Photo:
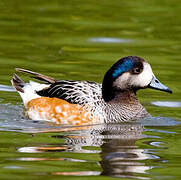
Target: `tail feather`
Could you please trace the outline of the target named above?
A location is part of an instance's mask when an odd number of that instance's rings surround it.
[[[24,93],[23,86],[24,88],[25,83],[20,77],[15,74],[14,74],[13,78],[11,80],[12,85],[16,90],[21,92]]]
[[[32,77],[35,79],[48,83],[52,83],[51,84],[56,82],[56,79],[53,78],[48,76],[43,75],[39,73],[27,70],[19,68],[16,68],[16,71],[26,73],[33,75]]]

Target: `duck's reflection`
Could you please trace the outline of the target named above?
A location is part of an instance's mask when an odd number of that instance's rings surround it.
[[[139,178],[133,173],[138,173],[145,174],[147,169],[148,171],[151,167],[144,164],[146,163],[142,162],[143,160],[152,158],[150,155],[145,153],[143,149],[138,149],[140,148],[135,145],[135,143],[138,137],[136,138],[133,137],[131,140],[131,138],[125,139],[109,139],[105,140],[105,142],[101,147],[102,151],[101,152],[101,163],[100,161],[103,170],[102,175],[105,175],[117,177],[127,177],[132,178],[130,177],[135,177]]]
[[[144,160],[148,159],[152,159],[152,156],[148,154],[142,149],[141,149],[137,146],[135,144],[137,140],[143,137],[142,133],[144,129],[140,124],[129,124],[115,125],[111,124],[113,125],[108,125],[104,127],[104,131],[102,131],[103,138],[103,142],[101,146],[101,151],[100,153],[101,157],[101,161],[100,163],[103,170],[101,174],[104,175],[112,176],[117,177],[130,177],[128,178],[134,177],[141,178],[145,179],[146,177],[135,176],[135,173],[138,173],[145,174],[147,169],[148,170],[152,168],[151,167],[146,165],[143,161]]]
[[[152,167],[146,165],[143,160],[154,158],[142,149],[138,148],[140,147],[135,144],[137,140],[143,137],[142,133],[144,129],[142,125],[138,124],[112,124],[108,125],[100,125],[85,127],[80,128],[72,131],[66,135],[54,135],[51,137],[56,138],[65,139],[66,144],[51,144],[51,146],[46,145],[38,147],[24,147],[19,149],[19,152],[52,152],[59,151],[81,153],[99,153],[102,161],[98,162],[102,168],[102,172],[100,174],[109,176],[120,177],[125,177],[144,178],[146,171],[152,168]],[[58,172],[55,174],[67,175],[69,172]],[[57,160],[61,160],[65,160],[65,158],[57,158]],[[135,175],[135,173],[139,173],[139,176]],[[144,177],[139,177],[141,173]],[[67,159],[66,157],[66,161],[70,161]],[[32,159],[34,162],[35,158]],[[75,173],[71,172],[70,173],[74,174]],[[97,175],[100,173],[96,173]]]

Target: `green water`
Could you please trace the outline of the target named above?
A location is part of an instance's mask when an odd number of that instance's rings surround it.
[[[23,107],[19,95],[6,87],[0,93],[0,179],[106,179],[113,179],[117,177],[124,179],[181,179],[181,155],[181,132],[179,123],[181,119],[181,97],[180,91],[181,83],[180,62],[181,40],[181,5],[179,0],[154,0],[150,1],[142,0],[137,1],[129,0],[117,0],[111,1],[105,0],[95,1],[71,0],[67,1],[59,0],[25,0],[0,0],[0,84],[10,86],[10,80],[14,72],[14,68],[19,67],[28,69],[56,77],[57,79],[88,80],[101,82],[105,72],[115,61],[124,56],[135,55],[145,58],[151,65],[155,74],[162,82],[174,91],[172,95],[152,90],[141,90],[138,95],[141,102],[153,116],[163,118],[154,118],[148,122],[143,133],[141,125],[136,125],[126,138],[122,132],[129,131],[128,127],[117,125],[106,127],[101,134],[94,135],[91,128],[85,130],[71,131],[41,122],[24,119]],[[152,103],[160,101],[161,105],[157,106]],[[171,104],[164,107],[166,100]],[[100,128],[96,126],[92,129]]]

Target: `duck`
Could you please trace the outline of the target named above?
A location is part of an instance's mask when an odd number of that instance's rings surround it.
[[[60,80],[32,71],[20,68],[16,68],[17,73],[18,72],[28,73],[34,79],[41,81],[41,83],[31,80],[27,83],[22,80],[16,73],[11,80],[12,85],[20,95],[24,104],[27,117],[33,120],[39,120],[48,121],[63,125],[90,125],[94,124],[128,122],[139,120],[149,116],[149,114],[139,101],[136,95],[137,90],[149,88],[172,93],[171,89],[170,89],[159,81],[155,76],[149,63],[141,57],[135,56],[127,56],[120,59],[110,67],[104,76],[102,84],[96,82],[86,81]]]

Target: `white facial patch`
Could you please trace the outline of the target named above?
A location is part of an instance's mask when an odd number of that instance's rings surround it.
[[[132,87],[138,87],[143,88],[149,85],[154,75],[153,74],[151,67],[147,62],[143,62],[143,71],[139,74],[134,74],[136,75],[129,73],[131,72],[126,72],[124,73],[114,81],[113,86],[116,87],[120,88],[121,89],[126,89]]]
[[[132,76],[130,80],[130,83],[132,87],[141,87],[143,88],[149,85],[154,75],[153,74],[151,67],[147,62],[143,62],[143,70],[140,74],[134,75],[130,75]]]
[[[121,89],[125,89],[128,88],[129,84],[128,86],[131,77],[129,76],[131,76],[129,72],[126,72],[124,73],[115,80],[113,84],[114,87],[117,87]]]

